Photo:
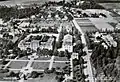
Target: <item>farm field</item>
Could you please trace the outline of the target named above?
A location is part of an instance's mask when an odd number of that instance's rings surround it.
[[[112,26],[108,23],[117,23],[117,21],[112,18],[105,18],[107,19],[101,18],[90,18],[90,19],[92,23],[92,25],[93,23],[98,30],[104,30],[102,31],[109,30],[113,31],[114,30],[113,26]]]
[[[94,26],[96,25],[92,24],[92,22],[88,19],[84,18],[86,19],[77,19],[75,20],[79,23],[78,24],[83,31],[84,32],[88,32],[95,31],[99,30]]]
[[[84,32],[88,32],[97,31],[98,30],[95,26],[91,26],[89,27],[81,27]]]

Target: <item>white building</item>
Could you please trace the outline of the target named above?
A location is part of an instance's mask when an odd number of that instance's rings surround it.
[[[41,42],[41,45],[39,46],[42,50],[43,49],[53,50],[53,46],[54,38],[50,37],[47,42]]]
[[[107,44],[107,45],[111,47],[111,46],[116,47],[117,47],[117,42],[115,41],[114,40],[112,36],[110,35],[105,35],[107,36],[102,36],[102,38]]]
[[[39,40],[33,40],[32,42],[31,40],[30,47],[32,49],[37,50],[37,49],[39,46]]]
[[[117,28],[119,31],[120,27],[120,23],[119,22],[116,26],[116,30]]]
[[[64,36],[62,47],[64,50],[68,50],[68,52],[73,52],[72,39],[72,35],[68,34]]]
[[[74,59],[79,59],[78,54],[79,53],[72,53],[71,58]]]
[[[68,25],[66,26],[66,30],[69,34],[69,32],[72,32],[72,26]]]

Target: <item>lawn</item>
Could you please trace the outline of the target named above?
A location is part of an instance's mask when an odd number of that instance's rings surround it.
[[[43,69],[41,70],[48,68],[49,68],[49,62],[33,62],[31,66],[34,68],[32,69],[41,69],[39,70]]]
[[[19,60],[28,60],[28,58],[29,57],[25,56],[18,59]]]
[[[34,60],[50,60],[52,58],[50,57],[40,56],[36,59]]]
[[[55,79],[56,75],[54,74],[46,74],[42,77],[41,77],[33,79],[26,80],[23,82],[59,82]]]
[[[55,56],[54,60],[57,61],[70,61],[66,58],[68,57],[61,57]]]
[[[82,19],[77,19],[75,20],[79,23],[90,23],[91,21],[90,20],[85,18],[80,18]]]
[[[86,32],[96,31],[98,30],[94,27],[79,27],[82,28],[83,31]]]
[[[20,69],[26,66],[27,66],[28,62],[24,61],[12,61],[8,67],[12,68],[13,69]]]
[[[62,71],[62,67],[63,68],[67,66],[69,66],[69,64],[58,62],[60,63],[56,62],[53,64],[53,68],[60,68]]]

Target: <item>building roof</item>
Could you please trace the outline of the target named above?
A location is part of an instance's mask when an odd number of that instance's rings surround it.
[[[65,35],[63,40],[65,41],[63,42],[72,42],[72,35],[68,34],[66,35]]]

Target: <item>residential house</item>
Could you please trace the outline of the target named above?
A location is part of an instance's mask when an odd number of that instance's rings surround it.
[[[79,59],[78,54],[79,53],[72,53],[72,54],[71,58],[74,59]]]
[[[107,36],[102,36],[102,39],[106,42],[109,47],[114,46],[112,47],[117,47],[117,42],[115,41],[114,40],[112,36],[110,35],[105,35]]]

